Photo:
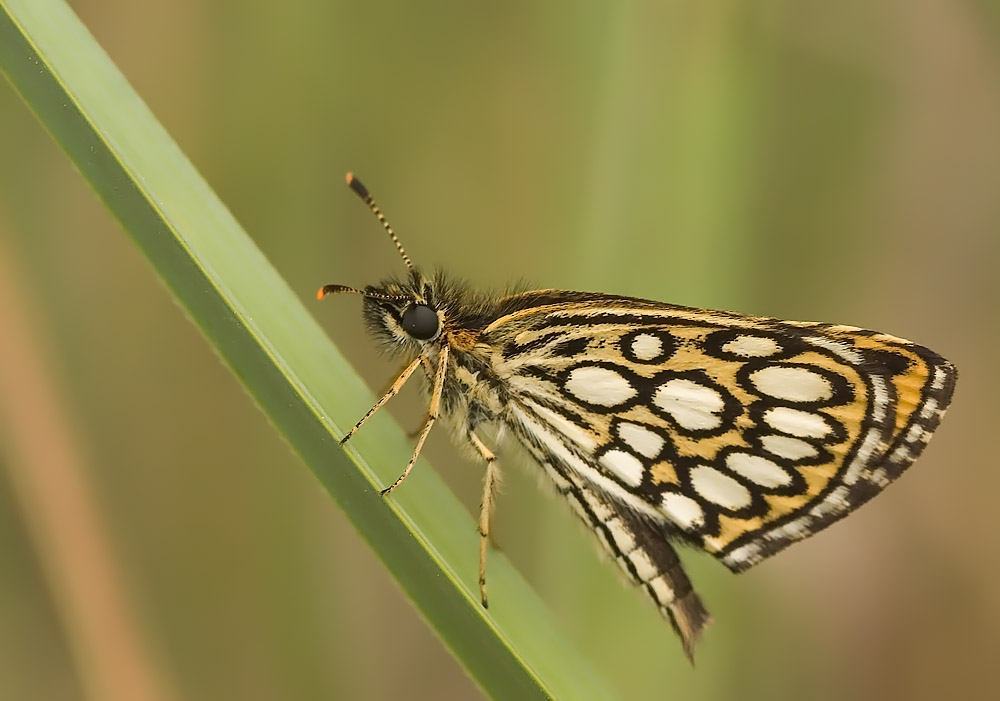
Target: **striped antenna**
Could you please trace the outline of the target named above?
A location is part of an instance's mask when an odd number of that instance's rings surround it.
[[[346,181],[348,185],[365,203],[373,213],[382,225],[395,245],[405,264],[410,271],[414,271],[414,265],[409,257],[381,211],[365,186],[351,173],[346,174]]]
[[[387,301],[409,301],[410,297],[399,295],[391,295],[370,291],[362,290],[345,285],[333,284],[327,284],[320,288],[317,293],[317,299],[320,300],[329,295],[346,293],[359,295],[365,297]]]

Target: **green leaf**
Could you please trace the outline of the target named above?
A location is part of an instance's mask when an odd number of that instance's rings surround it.
[[[542,603],[500,553],[490,554],[491,611],[485,612],[479,604],[475,586],[477,537],[472,518],[423,461],[405,486],[383,501],[376,490],[392,481],[410,453],[411,442],[385,412],[378,414],[344,453],[336,441],[362,408],[370,406],[375,398],[197,172],[65,3],[55,0],[0,0],[0,67],[148,259],[179,302],[273,422],[341,506],[433,628],[479,684],[491,696],[505,698],[607,698],[615,695],[559,633]]]

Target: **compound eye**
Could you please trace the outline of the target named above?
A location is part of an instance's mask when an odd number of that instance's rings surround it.
[[[409,335],[419,340],[429,340],[437,335],[439,328],[439,321],[436,311],[429,306],[421,304],[414,304],[405,310],[401,318],[401,326]]]

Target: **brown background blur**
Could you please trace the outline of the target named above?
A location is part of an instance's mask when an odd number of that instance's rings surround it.
[[[622,587],[564,506],[538,492],[532,467],[508,463],[496,528],[506,552],[551,605],[559,623],[625,698],[898,699],[977,698],[998,694],[995,669],[1000,646],[997,431],[1000,186],[1000,5],[995,2],[841,2],[492,3],[181,0],[76,0],[73,7],[201,172],[307,305],[320,283],[369,284],[402,266],[377,224],[342,184],[347,169],[362,175],[418,264],[445,267],[486,288],[522,278],[540,286],[603,291],[795,319],[834,321],[884,330],[925,344],[954,361],[961,372],[954,405],[923,458],[887,493],[845,521],[738,578],[706,556],[684,555],[716,619],[690,671],[667,626],[641,596]],[[0,333],[6,335],[0,429],[0,699],[97,699],[101,689],[152,689],[150,699],[466,699],[480,696],[308,471],[289,450],[162,286],[140,254],[6,83],[0,85]],[[396,367],[372,354],[353,298],[315,306],[317,316],[375,389]],[[481,468],[457,456],[444,431],[431,436],[427,454],[471,510],[476,509]],[[391,409],[408,429],[419,424],[422,401],[411,389]],[[103,654],[121,678],[98,681]],[[80,481],[53,466],[76,464]]]

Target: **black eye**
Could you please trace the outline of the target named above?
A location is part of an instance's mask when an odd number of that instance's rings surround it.
[[[439,320],[436,311],[427,305],[415,304],[404,311],[401,320],[401,325],[408,334],[419,340],[429,340],[437,334],[439,326]]]

